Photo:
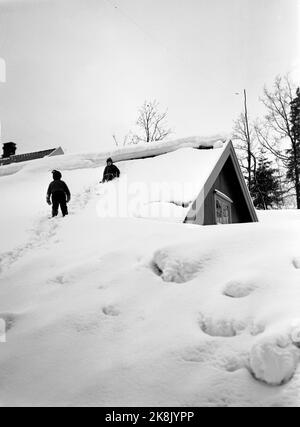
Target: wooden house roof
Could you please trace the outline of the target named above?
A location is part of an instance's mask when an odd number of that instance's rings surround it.
[[[15,155],[13,155],[7,158],[1,159],[0,160],[0,165],[5,165],[13,163],[17,163],[34,160],[43,158],[48,156],[52,156],[58,154],[64,154],[64,153],[61,147],[57,148],[54,148],[46,150],[42,150],[40,151],[21,154]]]

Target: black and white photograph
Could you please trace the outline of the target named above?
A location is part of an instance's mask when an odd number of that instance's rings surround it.
[[[0,407],[99,407],[105,424],[151,425],[156,422],[200,425],[199,408],[240,407],[300,407],[300,0],[0,0]]]

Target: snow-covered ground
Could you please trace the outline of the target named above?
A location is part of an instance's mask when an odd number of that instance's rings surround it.
[[[81,155],[37,161],[2,174],[0,181],[1,206],[0,225],[0,317],[6,321],[6,343],[0,343],[0,405],[145,405],[224,406],[239,405],[298,406],[300,402],[300,212],[294,211],[261,213],[259,224],[202,227],[164,221],[153,221],[131,215],[121,218],[102,218],[103,204],[107,202],[108,187],[120,187],[121,181],[103,186],[99,184],[103,168],[95,168],[95,162]],[[45,192],[50,179],[49,169],[61,167],[64,161],[63,174],[73,193],[69,217],[49,219],[49,208],[45,203]],[[133,177],[138,171],[137,162],[143,165],[140,169],[156,175],[154,159],[120,163],[122,176]],[[164,156],[170,162],[181,152],[182,163],[189,158],[189,148]]]

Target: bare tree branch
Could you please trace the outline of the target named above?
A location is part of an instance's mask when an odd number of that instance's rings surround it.
[[[255,133],[252,125],[249,124],[248,115],[248,111],[246,107],[246,96],[245,98],[245,113],[241,114],[234,124],[233,136],[233,140],[237,142],[235,144],[239,157],[240,163],[242,168],[246,173],[248,183],[248,187],[251,188],[251,183],[255,176],[256,169],[257,165],[256,156],[256,150]],[[245,153],[245,157],[242,156],[241,153]]]
[[[149,102],[146,101],[140,109],[139,112],[139,117],[137,121],[137,126],[141,129],[142,133],[141,140],[147,142],[162,141],[171,133],[171,129],[167,129],[166,125],[167,111],[160,113],[159,110],[159,105],[156,100]]]
[[[299,159],[298,145],[292,130],[292,124],[290,118],[291,110],[291,106],[296,88],[294,86],[289,75],[283,77],[278,76],[275,80],[272,90],[264,89],[264,96],[261,100],[266,109],[265,119],[263,124],[260,128],[256,127],[256,134],[262,145],[265,148],[273,155],[281,161],[287,169],[289,176],[292,180],[296,191],[297,206],[300,210],[300,182]]]

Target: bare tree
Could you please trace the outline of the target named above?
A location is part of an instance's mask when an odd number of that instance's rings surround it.
[[[292,125],[290,118],[291,104],[294,98],[295,88],[290,80],[289,76],[282,77],[278,76],[275,80],[274,85],[272,90],[264,89],[264,95],[261,100],[266,109],[266,113],[264,121],[256,124],[255,129],[256,135],[262,146],[269,150],[275,157],[279,159],[286,168],[292,169],[292,187],[295,192],[297,204],[297,208],[300,209],[300,184],[299,151],[297,141],[292,131]]]
[[[166,137],[172,133],[172,130],[167,127],[166,123],[167,115],[167,111],[161,113],[159,110],[159,104],[157,101],[153,101],[149,102],[145,101],[142,107],[138,111],[139,115],[136,124],[140,131],[141,132],[136,132],[130,131],[124,136],[122,141],[120,142],[115,134],[112,136],[116,146],[119,147],[129,145],[135,145],[142,142],[156,142],[164,140]]]
[[[161,113],[159,110],[159,104],[156,100],[149,102],[145,101],[143,105],[139,110],[139,115],[136,125],[141,129],[142,135],[139,137],[141,141],[146,142],[162,141],[169,135],[171,134],[171,129],[167,127],[166,122],[167,115],[167,111]]]
[[[129,143],[131,135],[130,132],[123,137],[123,141],[121,142],[120,142],[115,134],[112,135],[114,141],[116,146],[119,147],[123,146],[123,147],[127,145]]]
[[[114,141],[116,146],[119,147],[124,147],[128,145],[135,145],[141,142],[141,138],[137,135],[135,134],[131,131],[129,131],[123,138],[122,142],[120,142],[115,134],[112,135]]]

